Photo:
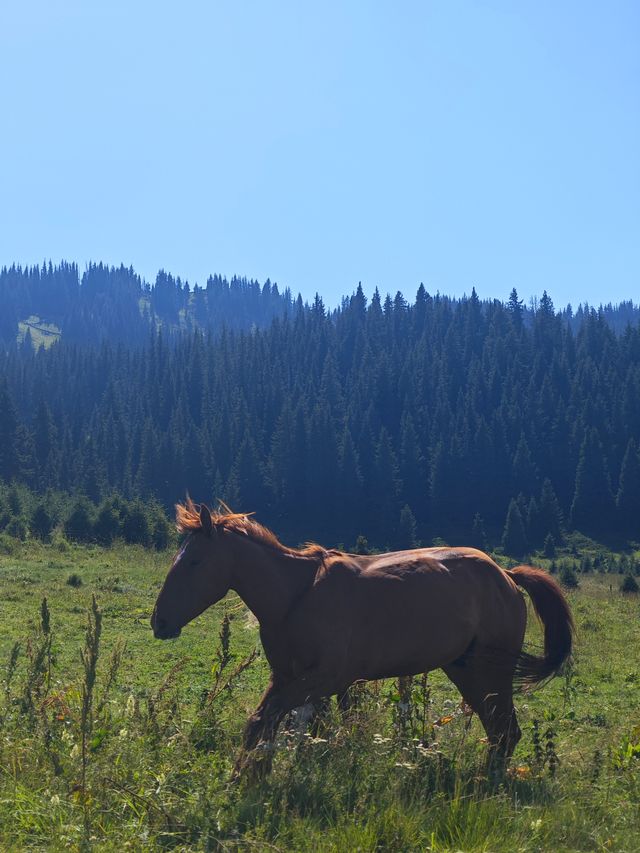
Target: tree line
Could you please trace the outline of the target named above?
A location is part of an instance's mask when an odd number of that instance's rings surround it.
[[[55,266],[49,261],[41,266],[23,267],[14,265],[0,269],[0,343],[9,346],[17,340],[21,323],[33,316],[57,327],[64,341],[94,346],[105,340],[130,346],[144,342],[150,331],[162,328],[166,336],[188,332],[194,328],[215,332],[223,327],[241,329],[268,325],[274,317],[292,309],[295,304],[290,289],[280,293],[277,285],[268,280],[262,284],[255,280],[235,276],[230,279],[219,275],[210,276],[205,286],[190,287],[189,283],[161,269],[152,285],[146,282],[130,267],[110,267],[102,263],[90,264],[81,276],[75,263],[63,262]],[[27,328],[27,343],[31,345],[31,333]]]
[[[366,300],[361,287],[334,312],[327,312],[319,296],[309,307],[297,301],[262,327],[226,328],[213,336],[196,328],[169,336],[162,327],[149,331],[135,347],[108,340],[98,347],[60,342],[46,351],[7,345],[0,361],[0,478],[43,492],[48,489],[82,494],[97,504],[114,491],[128,499],[156,499],[167,508],[188,491],[196,500],[221,498],[234,509],[257,512],[258,518],[293,543],[309,539],[353,548],[360,535],[379,548],[400,548],[437,539],[488,547],[503,544],[513,555],[560,543],[570,529],[603,541],[640,539],[640,327],[636,321],[617,334],[605,311],[585,311],[577,327],[574,315],[556,311],[547,293],[527,312],[514,289],[508,302],[433,296],[421,285],[412,304],[400,294]]]

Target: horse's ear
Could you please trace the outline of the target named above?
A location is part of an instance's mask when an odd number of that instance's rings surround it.
[[[203,531],[207,536],[211,536],[213,528],[212,523],[211,517],[211,513],[209,509],[206,504],[202,503],[200,506],[200,519],[201,527]]]

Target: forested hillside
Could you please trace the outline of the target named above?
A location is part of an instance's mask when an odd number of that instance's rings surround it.
[[[145,342],[150,331],[161,329],[168,336],[197,328],[216,331],[224,327],[242,329],[269,324],[273,317],[291,309],[293,302],[290,290],[280,294],[277,286],[268,280],[263,284],[235,276],[230,281],[220,276],[210,276],[205,287],[193,286],[163,271],[159,272],[153,285],[146,282],[130,268],[92,264],[80,277],[77,265],[64,262],[57,266],[50,263],[26,268],[14,266],[0,270],[0,344],[8,345],[28,335],[29,339],[44,335],[38,342],[47,344],[58,338],[68,342],[96,345],[104,340],[135,345]]]
[[[188,490],[195,500],[221,498],[234,508],[254,512],[292,543],[308,538],[352,547],[360,534],[379,547],[402,547],[436,538],[482,545],[499,544],[504,532],[510,554],[540,547],[549,533],[558,543],[566,530],[575,529],[599,539],[640,539],[640,328],[637,322],[616,335],[604,312],[583,311],[580,320],[556,312],[547,294],[526,314],[514,290],[508,304],[430,296],[421,285],[413,305],[401,297],[366,300],[361,289],[330,315],[318,297],[311,307],[293,303],[269,325],[247,331],[228,329],[213,337],[197,330],[169,336],[162,327],[146,334],[140,347],[124,347],[117,337],[95,348],[59,343],[46,350],[11,345],[0,359],[0,478],[22,482],[37,490],[81,491],[95,501],[114,491],[126,496],[155,496],[168,507]],[[129,313],[142,317],[131,294]],[[278,298],[263,289],[257,299]]]

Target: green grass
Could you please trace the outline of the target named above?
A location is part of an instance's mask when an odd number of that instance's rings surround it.
[[[189,625],[178,640],[163,643],[153,640],[148,616],[172,556],[119,545],[112,549],[19,543],[2,538],[0,552],[0,849],[196,850],[457,851],[637,850],[640,846],[640,659],[640,597],[620,594],[618,574],[581,576],[579,589],[569,593],[579,631],[575,662],[570,675],[516,701],[524,734],[508,778],[497,786],[483,777],[484,735],[477,720],[464,717],[455,688],[439,673],[429,674],[426,693],[414,685],[414,716],[404,734],[396,721],[397,692],[392,680],[367,686],[349,719],[343,720],[334,712],[319,736],[281,734],[271,776],[263,785],[228,784],[244,723],[267,681],[267,665],[261,656],[236,676],[234,671],[259,643],[257,629],[238,600],[232,595]],[[82,663],[88,613],[94,593],[102,612],[102,630],[83,788],[81,751]],[[222,688],[209,702],[205,699],[219,671],[219,631],[225,613],[231,628],[231,659],[218,679]],[[11,684],[5,690],[5,676],[15,641],[21,644]],[[50,613],[50,635],[41,628],[41,601],[46,596]],[[122,640],[127,644],[118,667],[117,650]],[[82,579],[79,586],[66,583],[73,574]],[[117,669],[113,684],[107,689],[110,671]],[[532,627],[531,640],[539,641],[538,627]]]

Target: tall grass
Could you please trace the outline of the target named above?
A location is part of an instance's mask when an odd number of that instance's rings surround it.
[[[640,674],[628,634],[639,614],[635,600],[610,591],[594,579],[572,594],[580,635],[575,671],[569,678],[517,699],[524,736],[508,775],[497,782],[486,777],[484,733],[449,684],[438,675],[358,686],[351,706],[345,714],[332,707],[319,728],[302,732],[293,725],[280,732],[272,774],[265,781],[229,783],[246,717],[257,701],[267,671],[257,651],[255,631],[246,627],[239,608],[222,604],[216,632],[202,625],[203,642],[196,652],[188,640],[160,645],[151,639],[144,603],[153,601],[154,587],[143,590],[144,571],[135,575],[139,551],[131,551],[131,567],[110,564],[98,550],[85,554],[84,586],[70,591],[65,582],[70,567],[65,554],[60,565],[60,594],[49,576],[47,602],[37,606],[37,587],[14,562],[8,594],[19,597],[28,629],[7,640],[0,725],[0,848],[10,850],[104,849],[393,851],[636,850],[640,829],[640,733],[634,717],[640,695]],[[117,618],[127,627],[127,644],[112,629]],[[84,590],[103,586],[99,603]],[[118,587],[104,581],[118,572]]]

